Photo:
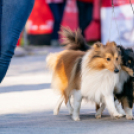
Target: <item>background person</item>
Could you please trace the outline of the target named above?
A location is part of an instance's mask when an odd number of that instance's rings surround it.
[[[27,19],[30,14],[34,4],[34,0],[0,0],[0,36],[0,56],[0,84],[3,79],[6,73],[10,63],[12,57],[14,53],[14,50],[16,46],[18,40],[21,32],[23,28],[25,25]]]
[[[82,31],[82,34],[85,38],[85,36],[84,32],[85,30],[92,20],[93,12],[93,0],[77,0],[78,14],[79,23],[79,27],[80,27]]]
[[[63,16],[65,5],[66,1],[65,3],[66,0],[46,0],[46,1],[48,4],[50,8],[54,18],[54,23],[52,36],[51,45],[54,46],[58,46],[59,44],[58,40],[59,36],[58,37],[58,32],[60,28],[60,26]]]

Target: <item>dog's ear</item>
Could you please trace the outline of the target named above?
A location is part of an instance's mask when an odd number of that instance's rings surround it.
[[[94,51],[99,51],[103,46],[104,45],[100,42],[96,42],[93,46],[93,48],[96,50]]]
[[[122,50],[121,52],[121,47],[119,46],[117,46],[117,49],[120,56],[122,53],[121,54]]]
[[[118,45],[116,46],[117,50],[121,52],[123,48],[121,47],[123,46]]]
[[[112,42],[108,42],[107,41],[106,46],[112,46],[116,47],[118,45],[113,41]]]

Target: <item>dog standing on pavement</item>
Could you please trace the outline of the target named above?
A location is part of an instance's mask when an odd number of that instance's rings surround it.
[[[126,49],[121,46],[117,46],[120,48],[121,52],[122,60],[121,65],[121,69],[119,75],[119,82],[115,87],[114,93],[115,99],[115,105],[118,112],[125,115],[128,120],[132,120],[133,119],[133,115],[132,111],[133,107],[134,93],[133,83],[134,71],[134,53],[132,49]],[[96,118],[100,118],[102,113],[105,108],[105,104],[102,104],[100,108],[97,104],[96,108],[97,110],[96,114]],[[120,106],[119,102],[121,102],[122,108],[120,108]]]
[[[114,92],[115,99],[115,103],[116,109],[117,109],[119,113],[126,115],[126,118],[130,120],[131,119],[133,119],[132,108],[133,108],[134,92],[133,82],[134,72],[134,53],[132,49],[126,49],[121,46],[118,46],[119,50],[120,48],[121,56],[122,57],[121,60],[122,60],[121,65],[121,69],[119,75],[119,82],[116,86]],[[65,37],[65,42],[62,43],[68,46],[66,47],[70,50],[77,50],[86,51],[90,49],[90,48],[86,43],[84,39],[81,34],[80,30],[79,28],[76,32],[72,32],[70,29],[62,27],[63,32],[60,33]],[[100,118],[101,116],[101,114],[105,107],[105,104],[102,104],[101,109],[99,105],[96,105],[96,111],[97,109],[96,118]],[[123,109],[120,106],[119,102],[121,102]]]
[[[79,116],[79,112],[82,99],[83,98],[85,98],[98,104],[103,103],[105,103],[108,109],[110,114],[115,117],[120,117],[121,115],[116,111],[114,103],[114,98],[113,93],[115,85],[118,83],[119,79],[119,74],[121,59],[121,57],[119,53],[115,43],[113,42],[106,45],[99,43],[94,44],[92,48],[85,53],[85,52],[80,51],[66,50],[59,53],[51,54],[47,57],[47,63],[50,69],[52,70],[53,74],[52,83],[52,87],[58,91],[60,93],[61,97],[59,101],[61,104],[63,99],[67,105],[69,98],[69,96],[72,94],[74,98],[74,106],[72,118],[76,121],[80,120]]]

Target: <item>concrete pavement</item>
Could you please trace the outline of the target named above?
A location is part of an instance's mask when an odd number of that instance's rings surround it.
[[[81,111],[81,121],[77,122],[73,122],[66,108],[63,104],[59,115],[55,116],[53,114],[53,109],[56,103],[58,96],[54,94],[50,87],[51,79],[51,73],[47,69],[45,60],[46,56],[49,52],[62,51],[58,48],[54,48],[44,47],[40,50],[43,52],[33,54],[30,56],[21,57],[17,58],[13,58],[11,65],[5,78],[3,82],[0,86],[0,134],[103,134],[130,134],[134,133],[134,121],[129,121],[124,118],[118,119],[120,120],[115,120],[111,119],[106,109],[101,119],[96,120],[94,116],[95,112],[94,108],[94,104],[88,103],[83,100]]]

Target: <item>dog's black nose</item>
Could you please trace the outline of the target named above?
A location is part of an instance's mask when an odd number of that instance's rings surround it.
[[[117,73],[120,71],[117,69],[115,69],[114,72]]]

